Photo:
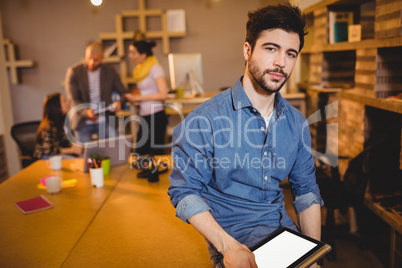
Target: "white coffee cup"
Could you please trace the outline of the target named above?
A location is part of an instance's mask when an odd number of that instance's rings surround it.
[[[61,188],[64,183],[64,181],[59,177],[54,176],[45,180],[47,192],[51,194],[57,193],[61,191]]]
[[[101,168],[90,168],[90,170],[91,184],[96,187],[103,187],[104,183],[104,178],[103,167],[99,167]]]
[[[52,169],[53,170],[60,170],[62,167],[62,156],[60,155],[54,155],[56,156],[51,156],[47,161],[47,167]]]

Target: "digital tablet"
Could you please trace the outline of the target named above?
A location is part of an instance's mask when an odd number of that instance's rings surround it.
[[[285,227],[282,227],[254,246],[250,247],[250,250],[254,253],[256,262],[259,268],[272,267],[279,268],[308,267],[326,255],[331,249],[329,245],[317,240],[311,238],[295,231]]]
[[[116,109],[116,107],[113,103],[108,106],[94,110],[94,115],[100,114],[105,112],[107,111],[111,111]]]

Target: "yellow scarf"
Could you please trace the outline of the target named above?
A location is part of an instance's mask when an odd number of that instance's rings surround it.
[[[143,64],[137,64],[137,65],[133,72],[134,79],[137,84],[139,83],[148,76],[151,69],[153,65],[157,64],[158,62],[155,56],[148,56]]]

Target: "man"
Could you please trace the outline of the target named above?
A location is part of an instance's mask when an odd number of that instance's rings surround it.
[[[115,118],[113,112],[117,112],[125,105],[124,94],[127,92],[121,81],[119,76],[113,68],[102,64],[104,56],[104,50],[102,44],[95,42],[88,45],[85,51],[85,63],[68,68],[65,80],[65,88],[69,99],[73,107],[69,114],[70,124],[71,130],[73,130],[78,141],[83,143],[92,140],[92,135],[96,134],[100,138],[104,138],[117,136]],[[115,90],[120,96],[120,101],[112,101],[112,95]],[[110,107],[110,111],[103,113],[97,113],[105,107]],[[109,106],[113,104],[113,107]]]
[[[232,88],[221,93],[197,108],[174,130],[173,139],[172,154],[175,165],[170,176],[171,185],[168,191],[178,217],[191,224],[206,238],[211,259],[216,267],[257,267],[252,253],[248,248],[260,241],[282,225],[297,230],[295,225],[286,212],[282,191],[278,184],[288,177],[295,197],[294,205],[298,216],[299,227],[304,234],[320,240],[320,207],[323,203],[315,179],[314,159],[310,149],[311,140],[307,122],[302,114],[281,97],[279,91],[293,70],[299,53],[303,46],[305,22],[300,9],[289,5],[270,6],[248,13],[246,42],[243,47],[243,53],[246,63],[244,74]]]

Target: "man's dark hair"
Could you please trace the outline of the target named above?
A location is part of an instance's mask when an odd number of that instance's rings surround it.
[[[264,7],[248,13],[248,21],[246,27],[247,32],[246,37],[246,41],[251,45],[252,51],[261,32],[265,30],[276,29],[281,29],[287,32],[291,33],[293,32],[298,34],[300,40],[299,53],[304,45],[304,37],[307,33],[305,28],[306,26],[305,17],[298,6],[294,6],[290,4],[279,4],[281,5],[272,6],[272,5]]]

